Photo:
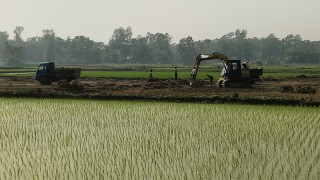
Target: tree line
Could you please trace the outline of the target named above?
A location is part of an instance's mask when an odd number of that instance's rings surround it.
[[[53,61],[64,64],[103,64],[107,63],[124,64],[178,64],[191,65],[198,54],[218,52],[225,54],[231,59],[246,59],[251,60],[259,65],[278,65],[301,64],[320,65],[320,41],[303,40],[299,34],[295,35],[291,34],[282,39],[277,38],[274,33],[262,38],[251,38],[247,37],[247,31],[238,29],[219,38],[213,39],[208,39],[196,41],[190,36],[180,39],[178,43],[172,43],[172,37],[167,33],[148,33],[144,36],[131,37],[133,33],[131,27],[115,29],[112,36],[107,44],[100,42],[96,42],[85,36],[77,36],[65,39],[58,37],[52,29],[44,29],[41,37],[32,37],[25,40],[21,38],[24,28],[18,25],[14,30],[14,36],[12,40],[6,31],[0,33],[0,62],[5,65],[20,66],[31,63],[34,64],[45,61]]]

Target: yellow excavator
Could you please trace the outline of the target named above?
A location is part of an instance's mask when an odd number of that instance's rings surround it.
[[[241,60],[229,60],[227,56],[226,55],[215,52],[216,53],[208,54],[199,54],[196,58],[191,74],[192,81],[190,83],[191,87],[198,87],[200,82],[196,79],[197,75],[200,65],[201,62],[205,60],[212,60],[217,59],[222,61],[223,63],[223,69],[221,73],[221,77],[217,82],[217,87],[221,88],[222,87],[248,87],[254,84],[256,80],[260,78],[260,77],[263,73],[263,69],[261,68],[250,69],[248,63],[250,62],[248,61],[241,63]]]

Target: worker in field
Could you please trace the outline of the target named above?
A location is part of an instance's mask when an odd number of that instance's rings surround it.
[[[207,77],[208,77],[210,81],[210,84],[212,87],[213,83],[213,76],[208,74],[207,73]]]
[[[192,79],[194,79],[195,78],[196,70],[194,67],[191,71],[191,75],[190,73]]]
[[[175,67],[174,72],[175,77],[175,81],[179,80],[178,79],[178,72],[177,67]]]
[[[149,78],[152,78],[154,76],[152,74],[153,70],[151,69],[150,68]]]

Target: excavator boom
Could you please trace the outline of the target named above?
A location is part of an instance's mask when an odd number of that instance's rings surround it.
[[[194,70],[195,68],[194,77],[195,78],[196,78],[199,67],[201,62],[205,60],[210,60],[215,59],[222,60],[225,67],[227,65],[229,60],[226,55],[215,52],[216,53],[208,54],[199,54],[196,58],[193,68]]]

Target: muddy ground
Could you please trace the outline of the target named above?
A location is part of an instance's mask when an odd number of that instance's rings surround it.
[[[67,85],[58,83],[54,83],[51,85],[42,85],[30,78],[22,77],[0,77],[0,96],[5,97],[21,97],[74,98],[107,99],[116,99],[135,100],[137,99],[146,100],[184,102],[221,103],[267,104],[295,105],[320,106],[320,77],[315,77],[299,76],[301,77],[279,78],[263,78],[250,88],[221,88],[211,87],[206,79],[201,81],[202,86],[198,88],[191,88],[189,85],[190,80],[181,80],[175,81],[172,79],[122,79],[96,78],[82,78]]]

